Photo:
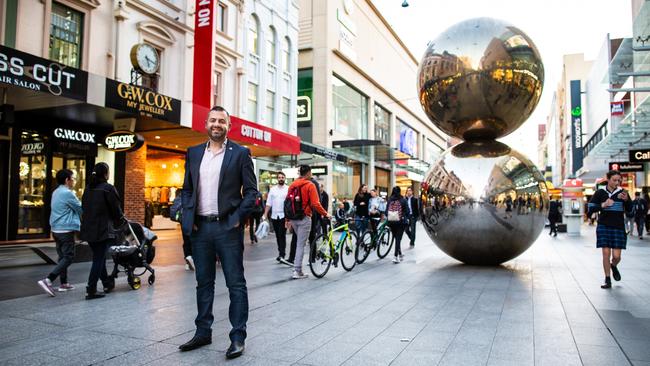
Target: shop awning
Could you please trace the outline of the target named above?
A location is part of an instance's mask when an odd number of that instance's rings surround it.
[[[304,153],[318,156],[328,160],[338,161],[344,163],[348,163],[348,157],[334,150],[310,143],[309,142],[301,141],[300,144],[300,151]]]
[[[429,163],[414,157],[388,145],[379,140],[359,139],[357,140],[339,140],[332,143],[335,148],[340,148],[353,153],[369,157],[371,151],[374,151],[374,160],[380,162],[396,164],[398,167],[416,174],[424,174],[428,169],[430,165]]]

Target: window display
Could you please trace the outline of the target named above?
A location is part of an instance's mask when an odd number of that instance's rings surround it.
[[[31,131],[24,131],[21,135],[21,154],[19,166],[20,187],[19,190],[19,209],[18,234],[36,234],[44,232],[44,228],[43,221],[45,213],[44,206],[44,197],[46,185],[46,174],[47,170],[46,161],[46,150],[47,138]]]

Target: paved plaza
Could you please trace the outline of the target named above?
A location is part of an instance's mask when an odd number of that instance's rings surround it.
[[[595,249],[594,227],[584,226],[582,238],[567,238],[565,233],[553,239],[544,232],[534,246],[520,257],[499,267],[476,267],[463,265],[442,253],[431,243],[421,227],[415,250],[404,250],[405,262],[395,265],[389,259],[378,260],[373,252],[367,262],[348,273],[336,267],[322,279],[290,280],[290,268],[275,262],[275,245],[272,237],[252,246],[246,241],[246,272],[249,291],[250,311],[245,355],[227,362],[224,355],[229,344],[227,312],[228,298],[221,273],[217,279],[212,346],[181,354],[177,347],[192,337],[194,330],[195,302],[193,273],[185,271],[179,261],[158,264],[156,284],[132,292],[121,277],[115,291],[103,299],[88,301],[83,300],[83,277],[77,276],[77,290],[51,298],[41,294],[0,301],[0,365],[9,365],[315,365],[650,365],[650,241],[630,240],[621,265],[623,280],[615,283],[611,290],[601,290],[600,252]],[[180,245],[172,238],[160,243],[161,248]],[[1,287],[12,286],[6,278]]]

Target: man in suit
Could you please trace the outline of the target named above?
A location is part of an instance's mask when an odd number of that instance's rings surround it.
[[[211,327],[214,318],[212,313],[216,265],[215,258],[219,257],[230,297],[229,318],[232,328],[229,335],[231,344],[226,353],[226,358],[234,358],[243,354],[248,314],[248,298],[243,263],[243,247],[244,223],[253,208],[258,191],[252,161],[249,150],[227,139],[227,134],[231,126],[229,113],[222,107],[216,106],[211,109],[206,120],[206,129],[209,138],[207,142],[189,148],[186,155],[184,183],[182,193],[182,229],[185,234],[190,235],[197,283],[197,306],[198,312],[195,322],[197,328],[193,338],[179,347],[182,351],[188,351],[211,343]]]
[[[406,232],[410,240],[410,246],[414,248],[416,236],[416,223],[419,218],[420,214],[420,209],[419,200],[413,196],[413,189],[408,186],[406,194],[406,199],[408,207],[408,224],[406,230]]]

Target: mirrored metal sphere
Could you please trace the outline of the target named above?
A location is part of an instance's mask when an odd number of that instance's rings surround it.
[[[442,251],[464,263],[478,265],[493,265],[502,263],[520,255],[534,242],[544,227],[548,206],[547,190],[544,178],[531,161],[518,152],[497,141],[482,142],[465,142],[448,149],[428,172],[422,185],[423,215],[422,222],[430,237]]]
[[[433,123],[447,134],[466,140],[493,139],[507,135],[517,129],[532,113],[541,96],[544,77],[544,69],[538,50],[532,41],[523,31],[505,22],[489,18],[477,18],[461,22],[448,29],[430,43],[420,63],[418,81],[420,103]]]

